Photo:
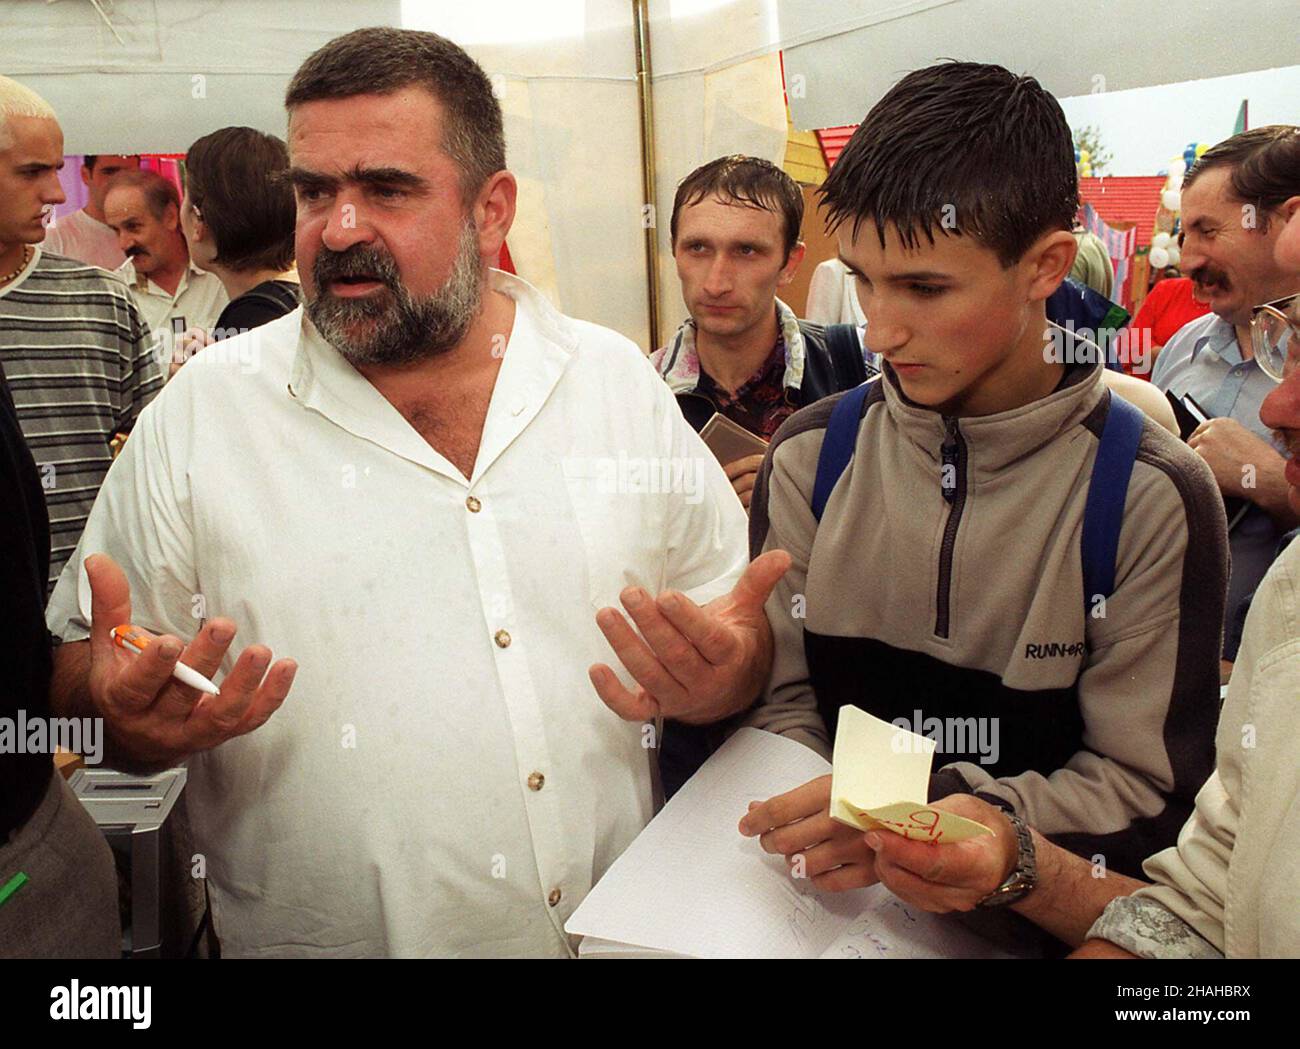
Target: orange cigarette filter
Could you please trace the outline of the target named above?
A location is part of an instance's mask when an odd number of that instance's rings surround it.
[[[130,624],[123,624],[113,628],[111,632],[113,642],[120,647],[130,649],[138,653],[144,652],[153,639],[147,632],[140,628]]]

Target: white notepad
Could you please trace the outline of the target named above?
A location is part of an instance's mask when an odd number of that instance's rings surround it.
[[[566,932],[585,937],[578,952],[584,957],[904,958],[1007,957],[1005,953],[953,921],[906,906],[882,886],[837,893],[815,891],[808,880],[792,878],[782,857],[765,854],[756,839],[742,837],[737,826],[750,801],[767,799],[832,771],[829,764],[801,743],[747,727],[738,731],[682,788],[600,880],[566,923]]]

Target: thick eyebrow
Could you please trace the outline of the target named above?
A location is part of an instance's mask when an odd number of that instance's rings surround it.
[[[288,181],[297,189],[334,189],[343,180],[367,186],[402,187],[416,191],[425,191],[429,185],[426,179],[411,172],[392,167],[369,168],[357,165],[341,179],[337,177],[296,167],[291,168],[287,174]]]
[[[732,250],[747,248],[757,251],[768,252],[779,250],[779,246],[775,246],[755,240],[745,239],[728,239],[724,237],[719,237],[707,232],[691,233],[679,233],[675,241],[679,244],[700,244],[713,248],[724,250]]]
[[[951,279],[951,274],[938,271],[921,270],[890,274],[886,279],[893,283],[930,282],[939,282]],[[838,260],[855,276],[864,276],[859,269],[841,255],[837,255]]]

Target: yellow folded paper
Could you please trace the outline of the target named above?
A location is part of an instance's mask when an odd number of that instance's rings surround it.
[[[927,806],[924,802],[906,799],[926,798],[935,741],[884,721],[850,704],[840,708],[834,748],[830,814],[835,820],[862,830],[886,829],[911,839],[949,843],[993,832],[983,824]]]

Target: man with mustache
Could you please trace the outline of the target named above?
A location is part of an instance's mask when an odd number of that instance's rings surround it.
[[[220,278],[197,267],[191,260],[180,222],[180,197],[172,182],[155,172],[141,171],[120,174],[105,197],[106,222],[116,233],[126,260],[116,271],[130,289],[156,340],[168,340],[191,327],[211,330],[229,299]]]
[[[1180,397],[1189,393],[1211,418],[1190,436],[1188,444],[1208,463],[1224,496],[1249,501],[1250,507],[1229,532],[1231,566],[1226,614],[1229,624],[1242,601],[1253,591],[1273,560],[1280,536],[1300,522],[1300,514],[1288,503],[1284,453],[1269,440],[1269,430],[1260,420],[1260,405],[1276,384],[1254,361],[1249,329],[1252,306],[1294,292],[1294,274],[1279,266],[1273,251],[1284,224],[1278,210],[1294,191],[1282,175],[1300,154],[1300,127],[1275,125],[1240,133],[1207,151],[1188,174],[1182,187],[1182,271],[1192,278],[1195,298],[1208,304],[1212,312],[1187,324],[1171,337],[1160,353],[1151,378],[1156,387]],[[1235,644],[1229,631],[1223,655],[1230,662],[1235,658]],[[1249,185],[1242,182],[1242,172],[1253,172]]]
[[[104,715],[110,761],[150,769],[189,759],[188,809],[226,956],[572,955],[563,922],[653,814],[659,715],[688,720],[728,716],[757,694],[771,654],[763,603],[789,559],[782,553],[746,568],[746,517],[726,478],[635,344],[612,331],[563,316],[525,281],[491,268],[513,222],[517,183],[506,167],[501,111],[486,73],[461,49],[433,33],[370,27],[333,40],[307,59],[288,87],[290,173],[297,201],[296,251],[306,308],[205,350],[205,367],[184,367],[130,439],[51,603],[49,626],[61,636],[52,706]],[[113,650],[107,631],[128,619],[165,635],[136,658]],[[200,620],[182,662],[218,679],[220,697],[203,697],[167,677]],[[629,689],[609,666],[604,631],[642,687]],[[238,621],[251,644],[236,661],[226,655]],[[243,340],[257,340],[259,367],[248,372]],[[621,596],[641,635],[611,607]]]

